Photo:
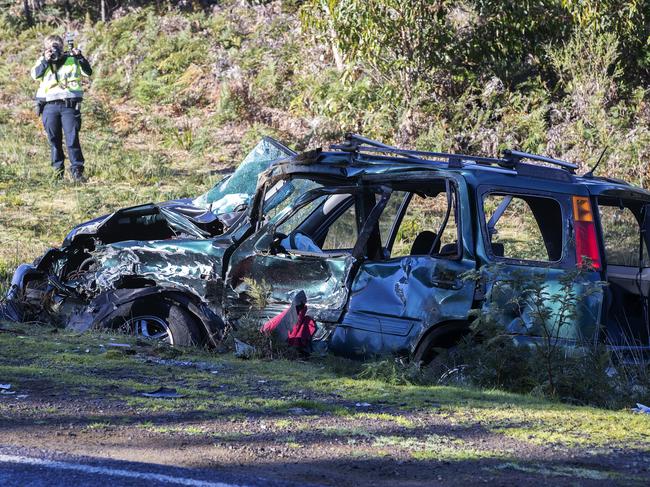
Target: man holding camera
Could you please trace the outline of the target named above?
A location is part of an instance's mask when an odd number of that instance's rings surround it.
[[[32,69],[31,74],[34,80],[41,80],[36,97],[37,111],[42,120],[51,148],[51,159],[56,178],[63,179],[64,171],[63,135],[65,132],[65,139],[71,166],[70,170],[74,182],[84,182],[84,159],[80,145],[79,134],[81,123],[81,114],[80,109],[83,96],[81,77],[91,75],[93,70],[79,49],[72,47],[72,41],[68,39],[69,51],[64,52],[62,37],[50,34],[44,41],[44,53]]]

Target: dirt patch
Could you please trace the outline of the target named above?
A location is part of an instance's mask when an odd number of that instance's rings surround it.
[[[497,485],[517,485],[525,482],[535,485],[647,485],[650,480],[650,448],[644,442],[629,443],[639,417],[579,408],[537,402],[527,397],[448,388],[411,388],[357,380],[334,374],[327,362],[239,361],[230,356],[191,353],[168,361],[152,354],[153,347],[120,337],[116,340],[128,342],[133,353],[107,358],[106,344],[115,337],[93,335],[75,336],[59,334],[56,338],[8,333],[1,334],[4,356],[0,369],[0,382],[11,382],[13,394],[0,395],[1,444],[37,448],[92,457],[209,469],[236,474],[244,473],[271,479],[325,485],[454,485],[484,482]],[[528,422],[532,432],[540,411],[558,416],[547,424],[550,430],[583,414],[602,414],[597,421],[617,423],[632,435],[608,441],[588,440],[594,433],[584,429],[585,444],[569,444],[562,436],[547,443],[505,433],[510,429],[519,431]],[[177,390],[184,398],[159,400],[141,395],[162,385]]]

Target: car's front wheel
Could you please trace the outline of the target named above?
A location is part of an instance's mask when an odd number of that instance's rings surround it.
[[[102,328],[106,328],[146,338],[163,341],[175,346],[190,346],[204,344],[197,320],[186,310],[180,306],[160,300],[138,300],[133,302],[121,305],[98,325]]]

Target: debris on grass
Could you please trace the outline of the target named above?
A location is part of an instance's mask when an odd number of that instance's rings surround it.
[[[168,388],[163,386],[153,391],[142,393],[142,396],[153,398],[163,398],[167,399],[178,398],[183,398],[188,396],[178,393],[175,388]]]
[[[159,365],[180,367],[187,368],[192,368],[205,371],[209,371],[214,374],[220,373],[218,372],[220,371],[215,369],[219,366],[215,364],[207,362],[181,361],[183,360],[170,359],[148,356],[144,359],[146,363],[154,363]]]
[[[647,406],[640,403],[637,403],[635,408],[632,409],[633,412],[646,414],[650,414],[650,407]]]
[[[255,352],[255,347],[252,346],[242,341],[235,338],[235,356],[244,359],[248,359],[252,358]]]

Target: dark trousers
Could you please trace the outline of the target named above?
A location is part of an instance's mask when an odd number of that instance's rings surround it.
[[[84,159],[80,145],[79,138],[79,133],[81,125],[81,112],[73,107],[66,107],[65,103],[55,103],[47,103],[43,109],[42,120],[49,141],[51,146],[51,157],[52,165],[55,170],[62,170],[64,166],[63,137],[65,133],[65,140],[71,165],[71,171],[83,172]]]

